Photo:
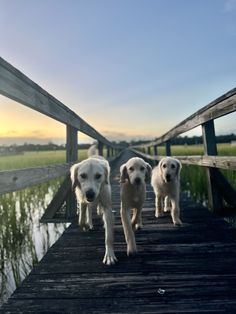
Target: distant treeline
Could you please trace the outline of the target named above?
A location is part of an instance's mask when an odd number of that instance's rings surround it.
[[[21,153],[27,151],[45,151],[60,150],[64,150],[66,149],[66,145],[58,145],[51,142],[50,142],[46,144],[34,144],[26,143],[22,145],[0,146],[0,154],[5,152],[3,151],[9,151],[9,147],[10,148],[16,153]],[[170,141],[172,145],[191,145],[202,144],[202,137],[200,136],[196,136],[190,137],[186,136],[182,137],[180,136]],[[220,135],[216,137],[217,139],[217,143],[231,143],[232,141],[236,141],[236,135],[234,134],[231,134],[227,135]],[[147,143],[150,141],[139,140],[138,141],[134,141],[128,142],[124,141],[116,142],[113,141],[114,144],[125,147],[138,145]],[[78,149],[88,149],[90,146],[90,144],[78,144]]]

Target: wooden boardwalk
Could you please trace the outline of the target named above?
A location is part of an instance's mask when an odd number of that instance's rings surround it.
[[[0,309],[0,313],[133,313],[223,313],[236,313],[236,231],[225,222],[214,216],[205,208],[192,202],[186,195],[182,195],[181,202],[181,218],[184,223],[183,227],[174,227],[169,216],[156,220],[154,216],[154,194],[148,185],[147,199],[143,212],[144,228],[135,234],[139,252],[136,257],[128,258],[126,254],[126,246],[119,214],[119,184],[117,178],[119,166],[129,158],[131,153],[127,152],[120,156],[119,160],[112,167],[113,208],[116,212],[115,229],[115,250],[119,263],[112,267],[103,266],[102,261],[104,253],[104,231],[100,219],[95,217],[95,230],[87,233],[81,232],[74,222],[49,250],[42,260],[14,293],[7,303]]]

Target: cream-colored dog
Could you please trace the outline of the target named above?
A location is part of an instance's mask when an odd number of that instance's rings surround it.
[[[79,224],[84,231],[93,228],[92,219],[92,207],[97,206],[101,212],[103,216],[105,231],[105,255],[102,263],[109,265],[113,264],[117,261],[113,247],[113,217],[111,199],[111,189],[109,179],[110,169],[109,164],[102,156],[94,156],[72,166],[70,170],[71,176],[72,186],[75,191],[77,200],[80,209],[79,214]]]
[[[90,157],[98,155],[98,142],[96,141],[95,140],[89,148],[87,153],[88,157]]]
[[[151,184],[154,190],[156,198],[156,208],[155,215],[157,218],[163,216],[163,211],[166,212],[170,210],[172,219],[174,225],[181,225],[182,223],[179,217],[180,214],[179,203],[180,175],[181,165],[180,161],[176,159],[170,157],[166,157],[161,159],[158,165],[153,169],[152,174]]]
[[[137,251],[135,237],[133,229],[138,229],[142,227],[142,220],[141,213],[142,209],[146,196],[146,183],[150,182],[151,176],[152,167],[141,158],[135,157],[130,159],[124,164],[120,168],[121,195],[121,216],[125,237],[127,245],[127,254],[128,256],[135,253]],[[131,221],[130,212],[131,209],[133,209],[133,215]]]

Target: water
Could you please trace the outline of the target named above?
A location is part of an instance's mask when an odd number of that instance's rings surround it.
[[[7,194],[0,197],[0,285],[0,305],[7,300],[7,299],[31,270],[41,259],[45,254],[50,246],[58,239],[68,225],[69,224],[40,224],[40,219],[60,184],[61,180],[55,180],[27,189],[17,192]]]

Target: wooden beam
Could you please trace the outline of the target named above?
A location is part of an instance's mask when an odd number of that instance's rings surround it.
[[[236,170],[236,157],[232,156],[171,156],[174,158],[178,159],[184,164],[192,165],[196,165],[205,167],[209,167],[222,169],[231,170]],[[159,160],[165,157],[166,156],[161,155],[155,156],[148,155],[136,150],[132,149],[135,152],[147,159],[154,160],[158,161]]]
[[[167,141],[165,142],[166,156],[171,156],[171,150],[170,141]]]
[[[20,103],[65,124],[75,128],[91,137],[96,139],[103,143],[112,147],[116,146],[110,142],[103,136],[99,133],[91,126],[87,123],[75,113],[54,97],[48,93],[38,85],[10,64],[0,57],[0,94],[1,94]]]
[[[62,207],[63,204],[66,200],[68,196],[68,195],[71,191],[71,182],[70,177],[68,174],[65,179],[62,183],[57,192],[48,206],[45,212],[40,221],[44,223],[53,221],[54,216],[58,210]]]
[[[134,147],[144,146],[149,147],[147,146],[159,145],[182,134],[183,133],[188,131],[209,121],[223,116],[236,111],[236,87],[223,95],[202,108],[181,122],[169,131],[161,136],[156,140],[143,145],[138,145]]]
[[[74,128],[69,125],[67,125],[67,132],[66,139],[67,137],[66,148],[66,156],[67,162],[72,162],[74,163],[78,161],[78,134],[77,129]],[[67,194],[66,203],[66,217],[68,218],[72,218],[76,216],[77,212],[77,204],[75,194],[70,188]],[[69,184],[71,188],[71,182],[69,179]]]
[[[207,181],[208,193],[208,200],[210,209],[215,212],[221,212],[223,208],[223,200],[219,190],[218,189],[214,182],[214,180],[215,172],[219,170],[211,168],[206,168]],[[202,131],[204,150],[205,155],[217,155],[216,137],[215,136],[214,122],[215,121],[211,120],[202,124]]]
[[[50,180],[64,175],[68,172],[71,165],[69,162],[68,164],[52,165],[48,166],[31,168],[15,170],[0,171],[0,195],[3,194],[23,189],[30,186],[45,182]]]

